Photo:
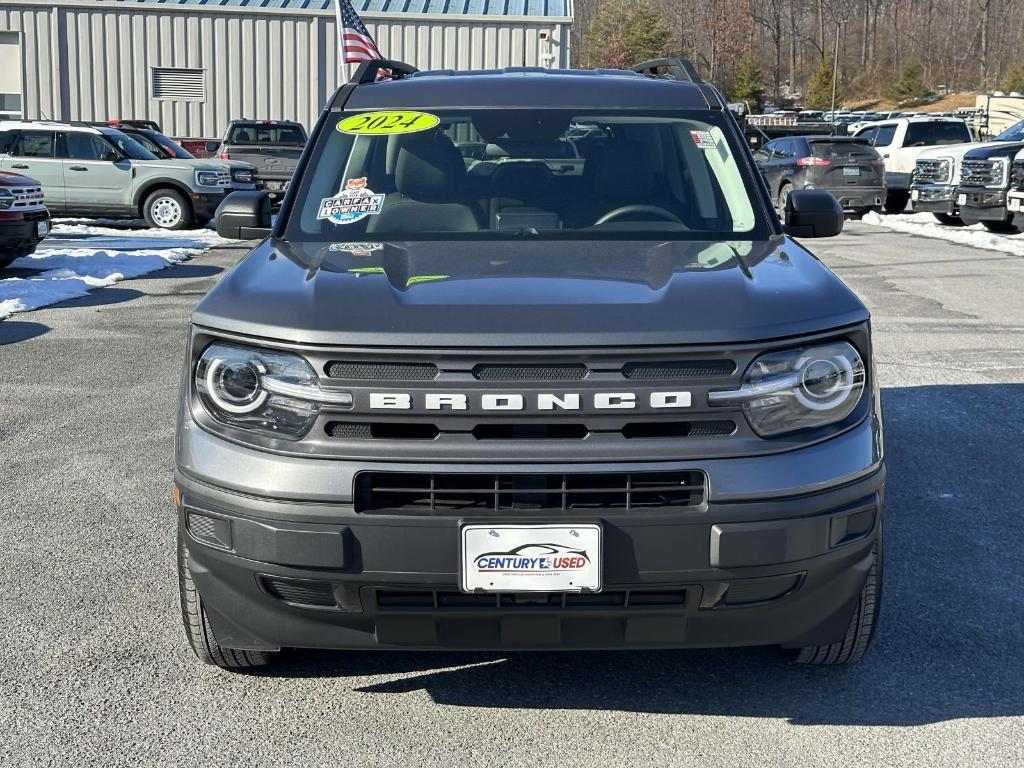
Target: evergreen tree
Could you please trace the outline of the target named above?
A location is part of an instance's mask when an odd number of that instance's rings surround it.
[[[810,109],[827,110],[831,108],[832,104],[833,72],[833,62],[831,58],[823,57],[811,75],[807,96],[805,100],[805,107]],[[836,106],[841,102],[841,92],[842,80],[840,76],[836,85]]]
[[[759,113],[763,107],[765,88],[758,58],[751,53],[747,53],[738,63],[733,87],[730,93],[731,101],[746,103],[751,113]]]
[[[669,52],[671,35],[662,15],[649,0],[642,0],[628,7],[611,2],[602,4],[582,36],[580,62],[585,67],[600,67],[625,68],[644,60],[663,57]]]
[[[917,66],[911,65],[904,69],[901,78],[887,89],[885,95],[898,103],[917,102],[933,94],[927,86],[922,79],[920,70]]]
[[[1002,82],[1002,88],[1006,93],[1015,92],[1024,93],[1024,64],[1020,64],[1008,70]]]

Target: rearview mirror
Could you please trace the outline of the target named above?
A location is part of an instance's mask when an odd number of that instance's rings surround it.
[[[809,238],[832,237],[842,233],[844,221],[843,210],[833,195],[826,190],[808,189],[791,191],[787,197],[784,213],[784,228],[786,233],[792,237]]]
[[[219,235],[224,238],[249,240],[262,239],[270,235],[272,226],[271,199],[264,191],[238,191],[229,195],[222,201],[215,214],[216,228]]]

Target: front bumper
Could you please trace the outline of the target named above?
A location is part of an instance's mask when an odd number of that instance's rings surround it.
[[[886,190],[883,185],[869,187],[859,187],[849,186],[831,187],[823,186],[818,188],[827,190],[835,197],[844,210],[874,208],[880,208],[886,200]]]
[[[225,191],[210,193],[195,193],[191,194],[191,200],[196,217],[204,222],[212,218],[220,204],[233,189],[229,189]]]
[[[230,445],[189,424],[179,432],[177,484],[181,492],[178,520],[190,546],[190,566],[217,640],[226,647],[271,650],[281,647],[523,649],[544,648],[703,647],[775,644],[794,648],[842,640],[871,563],[871,551],[880,530],[884,477],[877,426],[874,415],[852,431],[825,443],[773,456],[686,463],[706,469],[711,487],[705,509],[688,511],[557,513],[536,522],[599,522],[604,530],[604,587],[598,595],[467,595],[459,592],[459,522],[509,523],[523,520],[510,515],[464,516],[358,514],[352,506],[352,474],[376,467],[349,462],[276,457]],[[576,465],[575,471],[675,469],[682,465],[619,465]],[[236,462],[238,450],[278,466],[278,472],[253,476],[258,465]],[[388,466],[393,470],[423,471],[422,465]],[[563,467],[544,465],[534,471],[564,471]],[[450,471],[491,470],[456,465]]]
[[[1009,216],[1006,205],[1007,191],[1002,189],[992,189],[960,186],[957,193],[957,202],[963,219],[970,222],[993,221],[1006,221]]]
[[[914,212],[923,212],[943,214],[951,216],[959,216],[959,210],[957,206],[956,187],[951,185],[914,185],[911,191],[911,204]]]
[[[12,212],[0,212],[0,250],[16,250],[26,248],[32,248],[48,234],[51,227],[48,212],[43,211],[30,213]],[[45,222],[45,233],[40,233],[40,224]]]

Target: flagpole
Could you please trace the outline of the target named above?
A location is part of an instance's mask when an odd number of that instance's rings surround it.
[[[334,0],[334,5],[336,20],[336,33],[335,38],[338,55],[338,64],[339,70],[344,77],[345,82],[348,80],[348,73],[345,66],[345,60],[343,38],[343,22],[341,6],[341,0]]]

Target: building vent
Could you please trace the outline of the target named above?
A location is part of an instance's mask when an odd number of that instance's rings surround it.
[[[152,68],[152,98],[157,99],[204,102],[206,98],[205,87],[205,70],[199,69],[167,68]]]

